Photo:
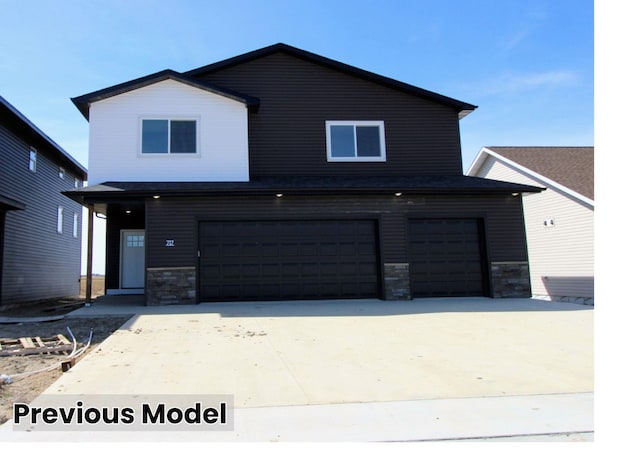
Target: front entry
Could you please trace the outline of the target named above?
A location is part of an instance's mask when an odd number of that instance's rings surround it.
[[[139,289],[144,288],[145,278],[145,230],[121,230],[121,268],[120,289]]]

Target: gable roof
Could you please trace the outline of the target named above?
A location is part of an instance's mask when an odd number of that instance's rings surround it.
[[[474,161],[467,174],[472,175],[476,174],[489,155],[516,168],[549,185],[582,199],[593,206],[594,194],[594,147],[587,147],[583,146],[573,147],[516,147],[491,146],[483,148]]]
[[[61,161],[85,180],[87,179],[87,170],[61,147],[4,98],[0,95],[0,122],[5,125],[10,129],[30,141],[41,153],[46,149],[51,156]]]
[[[386,77],[334,60],[282,43],[278,43],[273,45],[185,72],[185,75],[196,77],[206,73],[224,69],[277,53],[283,53],[357,77],[391,88],[457,109],[459,120],[477,108],[476,106],[396,80]]]
[[[257,109],[259,105],[259,101],[256,97],[248,96],[210,83],[206,83],[169,69],[119,84],[70,99],[76,106],[87,120],[89,120],[89,111],[91,103],[106,99],[115,96],[160,82],[166,80],[173,80],[215,94],[243,103],[253,110]]]

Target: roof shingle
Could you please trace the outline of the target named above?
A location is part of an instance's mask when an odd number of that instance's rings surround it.
[[[487,146],[486,148],[500,155],[509,160],[562,185],[592,200],[594,199],[594,147],[581,146],[569,147],[519,147]]]

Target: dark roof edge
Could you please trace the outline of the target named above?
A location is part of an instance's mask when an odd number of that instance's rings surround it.
[[[12,115],[43,139],[46,143],[50,145],[53,150],[58,153],[61,158],[74,167],[76,172],[81,174],[85,181],[87,178],[88,170],[82,165],[51,138],[41,130],[24,115],[5,99],[0,95],[0,104],[10,111]]]
[[[454,108],[458,110],[460,119],[475,110],[477,106],[427,90],[390,78],[368,71],[316,54],[282,43],[279,43],[266,47],[185,72],[184,74],[193,77],[209,71],[213,71],[242,63],[278,52],[282,52],[352,75],[380,84],[429,99]]]
[[[216,94],[244,103],[249,107],[255,109],[259,106],[259,99],[246,95],[212,84],[203,82],[172,70],[168,69],[135,79],[109,87],[70,99],[87,120],[89,120],[89,113],[90,103],[102,100],[162,81],[170,79]]]
[[[499,187],[415,187],[398,185],[383,187],[307,187],[284,185],[253,186],[249,183],[245,186],[240,186],[245,183],[219,183],[218,187],[204,188],[200,187],[187,189],[171,187],[161,188],[120,189],[109,184],[118,184],[108,182],[96,186],[63,192],[64,195],[82,203],[88,200],[98,200],[144,198],[149,198],[153,196],[188,197],[222,195],[253,195],[282,193],[292,195],[335,194],[367,195],[392,194],[399,192],[406,195],[433,194],[467,195],[537,193],[545,190],[545,188],[512,183]],[[104,190],[96,189],[100,186],[104,186]]]

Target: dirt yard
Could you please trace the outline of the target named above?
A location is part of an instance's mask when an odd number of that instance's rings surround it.
[[[10,376],[13,383],[6,383],[0,378],[0,425],[12,417],[13,404],[17,402],[29,403],[53,383],[63,373],[61,363],[67,359],[68,352],[19,356],[0,357],[0,375]],[[84,357],[127,321],[128,317],[100,317],[98,318],[66,318],[42,322],[0,323],[0,339],[13,339],[35,337],[47,338],[61,334],[72,340],[67,328],[70,329],[78,344],[76,349],[81,350],[87,343],[92,328],[93,330],[90,345],[84,353],[78,357],[76,363]],[[31,317],[40,316],[59,317],[78,306],[78,301],[63,301],[57,304],[50,303],[26,309],[0,312],[0,316]],[[37,371],[50,367],[54,367],[47,371]],[[33,370],[38,372],[30,374]]]

